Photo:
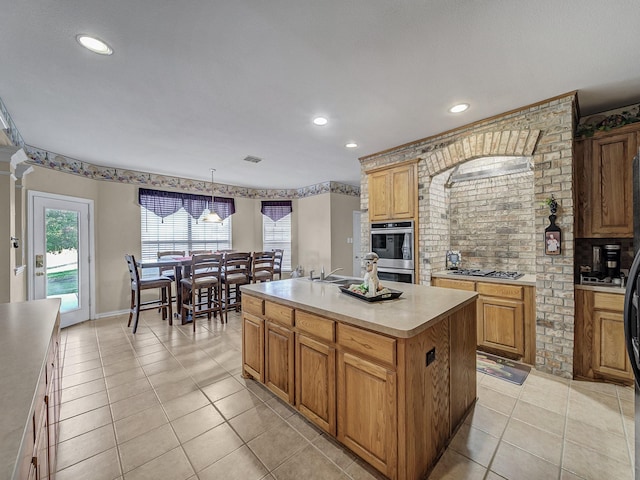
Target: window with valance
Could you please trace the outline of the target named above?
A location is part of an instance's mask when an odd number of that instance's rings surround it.
[[[281,219],[292,213],[292,201],[262,201],[261,213],[276,222]]]
[[[175,213],[182,208],[196,221],[201,218],[205,210],[215,211],[220,217],[223,220],[235,213],[235,203],[233,198],[217,197],[213,196],[213,205],[212,203],[211,196],[178,192],[163,191],[141,188],[139,190],[139,204],[163,219],[166,217]]]

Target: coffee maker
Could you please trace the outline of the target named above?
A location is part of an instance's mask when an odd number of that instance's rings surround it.
[[[621,244],[608,244],[603,246],[604,254],[604,263],[606,268],[604,269],[607,276],[613,279],[620,277]]]

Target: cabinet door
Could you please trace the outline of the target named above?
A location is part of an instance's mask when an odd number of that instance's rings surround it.
[[[633,376],[626,349],[624,332],[623,317],[623,313],[617,312],[595,310],[593,314],[594,327],[593,342],[593,370],[598,373],[624,379],[632,379]]]
[[[397,396],[396,373],[385,368],[345,352],[339,352],[337,392],[338,398],[337,439],[385,475],[391,477],[395,476],[397,465]]]
[[[478,303],[478,344],[491,348],[514,354],[524,355],[524,313],[523,302],[490,297],[480,296]]]
[[[369,206],[369,217],[370,221],[377,221],[390,219],[390,178],[387,171],[381,171],[368,174]]]
[[[265,324],[265,385],[281,398],[291,404],[294,404],[294,335],[291,330],[267,321]]]
[[[395,168],[390,171],[391,196],[391,217],[395,219],[410,218],[414,218],[415,190],[415,184],[414,165],[410,165],[402,167]]]
[[[636,152],[636,137],[635,133],[618,134],[592,140],[592,159],[593,179],[591,193],[592,222],[591,229],[593,235],[605,235],[617,237],[633,237],[633,209],[632,160]]]
[[[314,340],[304,335],[297,334],[296,339],[296,403],[298,410],[314,423],[327,432],[335,436],[336,432],[335,405],[336,401],[335,390],[335,348]]]
[[[475,291],[475,282],[462,280],[443,278],[433,278],[432,281],[433,286],[447,288],[469,291]]]
[[[243,358],[243,374],[253,377],[254,379],[264,383],[264,320],[256,316],[244,313],[242,321],[243,346],[242,350]]]

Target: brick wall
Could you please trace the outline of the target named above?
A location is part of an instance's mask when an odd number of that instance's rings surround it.
[[[361,207],[365,212],[368,208],[368,191],[366,170],[376,167],[418,158],[419,205],[419,241],[420,283],[430,285],[431,272],[444,268],[444,256],[458,232],[457,227],[447,220],[447,193],[441,189],[441,183],[435,177],[451,168],[471,160],[488,156],[531,156],[534,167],[532,188],[512,190],[512,198],[504,199],[503,204],[509,209],[508,203],[519,212],[517,222],[522,221],[522,231],[512,237],[507,233],[508,244],[503,248],[525,248],[520,252],[530,267],[535,266],[536,286],[536,369],[571,379],[573,371],[574,288],[573,283],[574,250],[573,245],[572,139],[576,117],[576,100],[574,94],[568,94],[448,132],[380,153],[361,158]],[[549,208],[540,206],[552,193],[558,201],[559,206],[556,223],[563,231],[562,255],[548,256],[544,254],[543,232],[548,225]],[[369,250],[368,216],[363,215],[363,253]],[[527,222],[525,210],[530,211],[532,218]],[[481,217],[468,216],[469,222]],[[533,223],[533,233],[526,228]],[[529,258],[526,248],[533,252]]]

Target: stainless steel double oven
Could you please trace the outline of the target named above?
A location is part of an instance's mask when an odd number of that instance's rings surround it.
[[[382,280],[410,283],[414,283],[415,268],[414,253],[414,221],[397,221],[385,223],[374,223],[370,224],[371,250],[379,256],[378,265],[378,277]]]

